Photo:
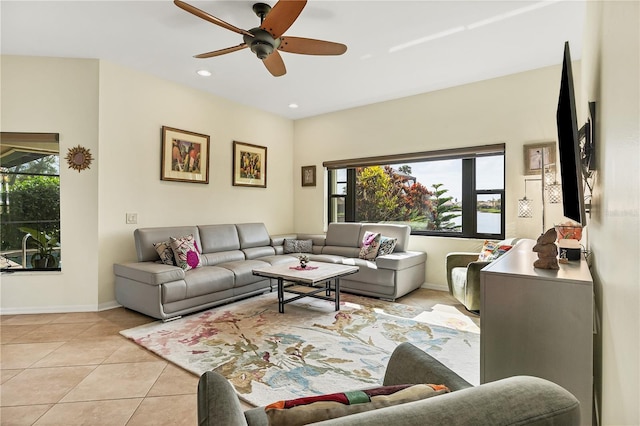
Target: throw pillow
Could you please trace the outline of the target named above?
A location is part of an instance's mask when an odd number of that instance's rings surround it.
[[[162,241],[164,242],[154,243],[153,245],[159,256],[162,263],[175,266],[176,264],[174,260],[174,254],[169,241]]]
[[[193,235],[189,235],[189,236],[177,238],[173,237],[170,238],[170,244],[174,254],[176,265],[180,267],[186,271],[201,266],[201,260],[200,251]]]
[[[496,259],[508,251],[513,246],[505,244],[502,244],[502,242],[485,240],[483,247],[478,258],[479,261],[492,261]]]
[[[369,260],[374,260],[378,254],[378,249],[379,249],[381,234],[368,231],[366,231],[363,237],[359,258]]]
[[[313,244],[311,239],[304,240],[290,239],[284,239],[283,252],[286,253],[311,253]]]
[[[391,254],[394,250],[397,243],[397,239],[383,236],[381,236],[380,243],[377,256],[382,256],[387,254]]]
[[[406,385],[386,386],[365,390],[331,394],[276,402],[265,407],[270,426],[292,426],[309,424],[371,410],[423,399],[449,392],[448,388],[443,385],[418,384],[416,385]]]

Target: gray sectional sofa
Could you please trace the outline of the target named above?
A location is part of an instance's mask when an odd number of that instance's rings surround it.
[[[254,268],[283,263],[296,264],[299,253],[285,253],[285,241],[297,240],[312,244],[307,254],[312,261],[354,264],[360,267],[360,271],[341,280],[341,291],[393,300],[421,286],[424,282],[426,253],[407,250],[410,228],[405,225],[346,223],[331,223],[326,234],[298,234],[271,236],[263,223],[232,224],[139,228],[133,232],[138,261],[114,264],[116,299],[122,306],[162,320],[174,319],[180,316],[271,290],[275,282],[252,274]],[[187,270],[178,266],[162,263],[154,244],[176,237],[193,235],[201,257],[201,266]],[[398,240],[392,253],[379,256],[373,261],[358,258],[363,237],[368,230]]]

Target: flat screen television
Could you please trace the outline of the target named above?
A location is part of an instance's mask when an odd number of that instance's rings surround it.
[[[556,116],[558,137],[559,158],[563,203],[563,212],[564,216],[582,225],[586,225],[585,204],[583,190],[580,143],[579,138],[579,130],[577,123],[574,88],[569,43],[565,41],[562,72],[557,112]]]

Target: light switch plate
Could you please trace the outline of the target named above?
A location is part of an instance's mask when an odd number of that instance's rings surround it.
[[[137,224],[137,213],[126,213],[126,223],[129,224]]]

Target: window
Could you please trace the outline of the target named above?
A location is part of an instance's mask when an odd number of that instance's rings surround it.
[[[481,238],[504,238],[504,144],[479,147],[330,162],[324,164],[328,169],[329,205],[329,222],[388,222],[410,224],[413,234]]]
[[[17,271],[50,269],[59,270],[61,263],[60,240],[60,191],[58,134],[44,133],[18,133],[2,132],[0,142],[0,176],[1,180],[0,193],[0,266],[3,271],[8,269]]]

